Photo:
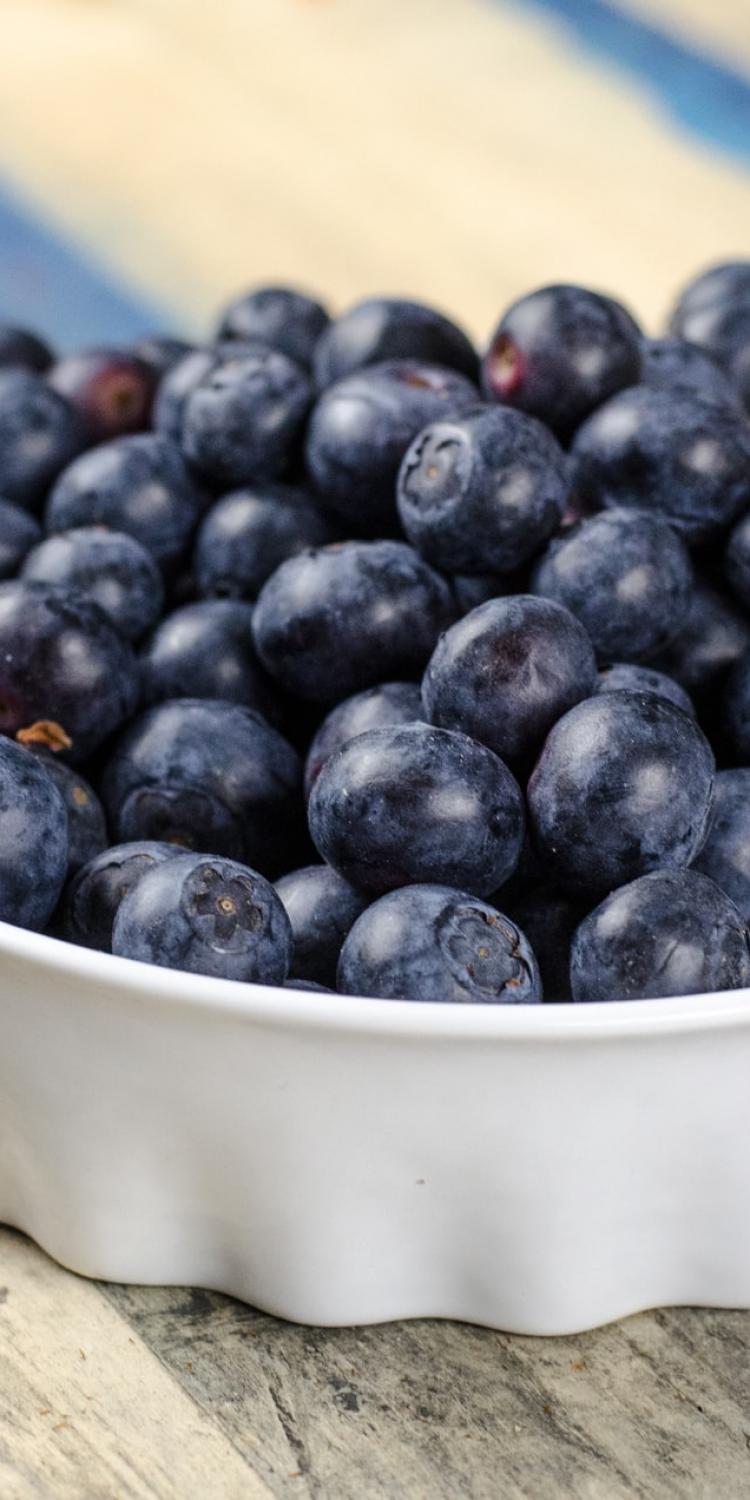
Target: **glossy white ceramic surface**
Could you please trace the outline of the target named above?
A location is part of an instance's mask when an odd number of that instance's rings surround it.
[[[525,1333],[570,1333],[649,1306],[679,1303],[750,1306],[750,992],[611,1006],[465,1007],[348,999],[207,980],[82,950],[0,924],[0,1219],[26,1231],[57,1260],[86,1275],[130,1282],[194,1284],[224,1290],[283,1317],[315,1324],[350,1324],[422,1316],[458,1318]]]

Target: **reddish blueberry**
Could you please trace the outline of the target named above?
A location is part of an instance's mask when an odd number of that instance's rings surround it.
[[[89,442],[95,443],[119,436],[142,431],[148,427],[158,378],[150,365],[135,354],[126,350],[101,348],[83,351],[64,357],[53,366],[47,377],[51,386],[67,399],[79,416]]]
[[[593,410],[617,392],[638,381],[641,365],[641,333],[631,316],[619,302],[578,285],[548,285],[517,300],[502,316],[492,336],[482,364],[483,388],[487,399],[510,405],[541,419],[565,440]]]

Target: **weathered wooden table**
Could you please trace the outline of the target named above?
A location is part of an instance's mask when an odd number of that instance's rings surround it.
[[[281,1322],[218,1294],[189,1289],[129,1288],[87,1282],[62,1270],[20,1235],[5,1229],[0,1234],[0,1490],[1,1500],[257,1500],[298,1497],[310,1500],[559,1500],[740,1500],[750,1492],[750,1314],[689,1309],[648,1313],[582,1336],[547,1340],[513,1337],[465,1325],[429,1322],[322,1331]]]

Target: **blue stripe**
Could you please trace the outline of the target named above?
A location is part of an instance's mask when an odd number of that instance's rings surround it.
[[[750,78],[720,60],[702,53],[684,41],[603,0],[514,0],[525,8],[536,8],[561,19],[586,51],[636,78],[652,94],[679,125],[746,165],[750,165]]]
[[[75,346],[126,342],[165,327],[172,332],[170,313],[118,284],[97,266],[87,250],[67,241],[35,214],[7,184],[0,184],[0,320],[32,328],[62,350]]]

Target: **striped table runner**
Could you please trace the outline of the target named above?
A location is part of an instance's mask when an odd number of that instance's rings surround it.
[[[0,316],[45,328],[62,344],[120,338],[163,324],[201,334],[226,294],[259,279],[287,279],[319,289],[338,307],[367,292],[408,292],[445,306],[481,337],[509,297],[548,279],[577,279],[618,293],[655,329],[677,285],[710,259],[750,253],[750,8],[741,0],[291,0],[0,0]]]

